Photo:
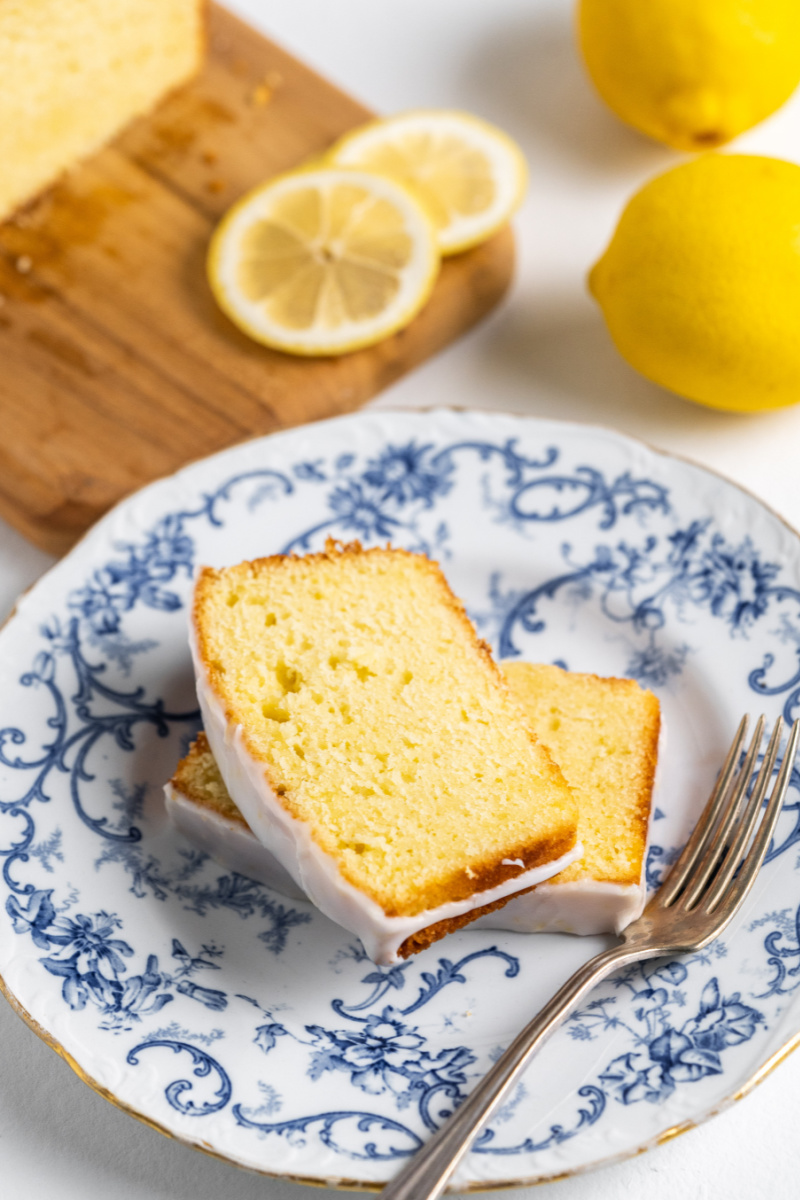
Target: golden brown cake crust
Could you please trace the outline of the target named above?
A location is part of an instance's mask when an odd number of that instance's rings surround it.
[[[637,837],[641,844],[643,854],[646,847],[649,828],[652,797],[656,773],[661,725],[661,712],[659,702],[652,692],[647,691],[646,695],[648,699],[652,724],[649,732],[647,745],[644,754],[644,762],[640,787],[636,802],[636,810],[632,817]],[[618,882],[636,884],[640,883],[640,876],[632,869],[627,877],[620,877]],[[624,683],[628,681],[614,679],[614,683]]]
[[[358,541],[344,543],[328,538],[324,551],[303,555],[274,555],[256,559],[222,571],[207,567],[202,568],[196,581],[193,610],[193,617],[200,657],[205,667],[209,683],[224,710],[228,722],[234,718],[219,686],[220,664],[213,661],[200,618],[214,585],[234,569],[256,574],[266,567],[274,568],[298,562],[310,565],[348,558],[382,556],[388,552],[424,564],[438,585],[442,598],[454,617],[463,627],[485,666],[518,712],[532,744],[538,746],[549,778],[572,795],[557,764],[529,727],[523,710],[493,658],[490,647],[477,634],[464,606],[452,592],[437,562],[405,550],[389,546],[364,549]],[[389,917],[408,916],[452,902],[462,901],[518,876],[522,871],[541,866],[563,856],[573,848],[577,839],[576,805],[572,812],[565,814],[563,822],[545,837],[541,836],[483,861],[473,862],[469,871],[459,867],[420,892],[413,911],[389,905],[375,893],[370,895]],[[287,802],[286,785],[269,763],[260,758],[266,780],[280,802],[293,817],[300,819]],[[415,936],[432,942],[452,928],[459,928],[473,919],[473,913],[441,923],[443,932],[427,935],[427,930]],[[342,875],[361,890],[367,891],[362,884],[350,879],[345,865],[338,863]],[[247,733],[243,730],[243,740],[247,746]]]
[[[403,960],[422,951],[435,942],[464,927],[481,917],[502,908],[511,900],[535,890],[535,888],[527,888],[506,897],[472,910],[460,916],[439,921],[418,931],[405,940],[398,949],[398,956]]]

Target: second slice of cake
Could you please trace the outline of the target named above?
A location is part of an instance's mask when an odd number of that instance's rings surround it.
[[[633,680],[568,672],[556,666],[508,661],[501,666],[515,695],[523,706],[532,730],[548,747],[580,802],[579,836],[584,852],[582,858],[541,886],[512,900],[502,913],[488,914],[481,925],[520,932],[619,933],[641,914],[646,898],[645,861],[661,724],[659,699]]]
[[[199,696],[207,737],[228,791],[253,831],[319,909],[359,936],[375,962],[394,963],[566,867],[576,856],[577,809],[572,793],[545,748],[533,737],[518,704],[435,563],[400,550],[329,544],[323,554],[269,557],[222,570],[203,569],[196,584],[192,639]]]

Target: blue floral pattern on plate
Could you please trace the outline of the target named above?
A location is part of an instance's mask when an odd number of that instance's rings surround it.
[[[320,547],[328,536],[392,543],[436,556],[496,652],[637,678],[661,697],[668,733],[646,874],[656,888],[690,827],[741,712],[752,706],[792,718],[800,711],[800,546],[795,535],[755,501],[719,479],[607,431],[497,416],[445,413],[359,415],[249,443],[155,485],[120,506],[26,597],[0,638],[0,847],[3,895],[0,966],[9,993],[103,1088],[172,1134],[269,1173],[358,1183],[381,1182],[453,1111],[526,1018],[602,940],[463,931],[405,964],[377,970],[350,937],[311,909],[218,867],[170,831],[159,790],[199,725],[185,635],[194,567]],[[800,775],[796,772],[760,894],[731,931],[702,954],[622,972],[602,986],[549,1044],[460,1170],[462,1189],[543,1178],[637,1150],[678,1120],[698,1119],[718,1106],[800,1029],[800,900],[797,875],[800,834]]]

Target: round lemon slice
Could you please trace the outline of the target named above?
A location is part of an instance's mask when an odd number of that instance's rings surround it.
[[[300,170],[278,177],[248,193],[226,214],[212,237],[208,259],[208,276],[215,297],[228,316],[251,337],[273,348],[301,355],[337,355],[373,344],[407,324],[426,303],[438,273],[440,260],[433,224],[421,203],[397,182],[361,171],[327,167]]]
[[[357,129],[333,145],[326,158],[330,164],[368,170],[393,178],[415,192],[426,206],[436,227],[440,251],[444,256],[460,252],[485,240],[505,223],[523,200],[527,179],[527,166],[522,152],[513,140],[494,126],[462,112],[441,110],[419,110],[380,120]]]

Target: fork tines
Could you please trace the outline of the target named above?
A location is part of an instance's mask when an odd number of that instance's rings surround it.
[[[761,816],[767,791],[776,766],[784,725],[782,718],[778,718],[756,779],[748,795],[748,785],[754,773],[763,736],[765,720],[763,714],[758,720],[751,743],[740,766],[749,720],[747,716],[742,719],[709,801],[691,837],[657,896],[659,906],[712,913],[722,905],[738,907],[751,887],[766,854],[790,780],[800,734],[800,720],[794,723],[772,793]]]

